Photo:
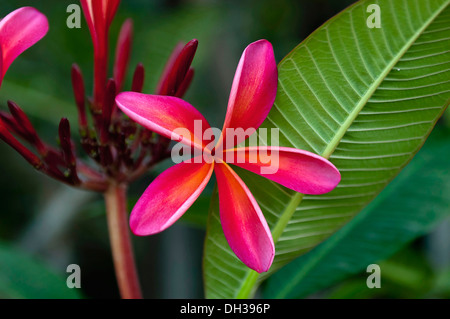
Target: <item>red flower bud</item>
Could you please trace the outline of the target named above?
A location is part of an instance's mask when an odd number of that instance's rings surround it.
[[[115,104],[116,88],[116,84],[114,80],[110,79],[107,84],[107,87],[105,95],[105,99],[103,103],[102,118],[102,125],[100,133],[100,140],[101,144],[106,144],[108,139],[109,133],[109,129],[111,122],[113,111]]]
[[[131,19],[127,19],[123,24],[120,31],[116,48],[116,53],[113,73],[117,88],[117,91],[121,91],[129,60],[131,48],[133,32],[133,23]]]
[[[83,77],[80,69],[77,64],[73,64],[71,72],[72,84],[75,100],[78,110],[78,119],[79,123],[80,131],[86,132],[87,126],[87,120],[85,106],[85,89]]]
[[[136,67],[133,76],[132,87],[132,91],[140,93],[142,92],[144,82],[145,72],[144,65],[143,67],[142,63],[139,63]]]
[[[69,166],[75,165],[75,157],[73,153],[72,146],[70,129],[70,125],[68,120],[66,119],[68,118],[62,118],[59,125],[59,136],[61,148],[63,152],[65,162]]]
[[[28,138],[27,134],[22,128],[20,125],[18,125],[16,121],[12,115],[6,112],[1,111],[0,114],[0,118],[8,131],[24,139]]]
[[[73,149],[70,130],[70,123],[66,118],[62,118],[59,125],[59,135],[60,143],[64,158],[65,163],[68,170],[66,174],[67,174],[66,178],[68,178],[71,183],[76,184],[80,182],[77,175],[76,168],[76,158]]]
[[[7,129],[2,120],[0,120],[0,138],[13,148],[26,160],[34,167],[39,170],[42,166],[42,162],[39,158],[38,156],[37,156],[29,150],[16,139],[14,137]]]
[[[183,97],[190,85],[192,81],[194,74],[194,69],[192,68],[190,68],[186,74],[185,78],[184,79],[179,86],[175,94],[175,96],[180,98]]]
[[[161,82],[157,90],[157,94],[164,95],[175,95],[180,85],[183,81],[190,67],[196,51],[198,44],[198,40],[194,39],[186,44],[182,49],[177,56],[175,60],[172,59],[173,55],[170,58],[162,77]],[[174,54],[178,49],[178,47],[175,47]]]
[[[10,111],[18,127],[20,127],[23,133],[24,133],[23,138],[25,139],[35,147],[41,155],[46,154],[47,148],[42,142],[32,124],[25,113],[23,111],[17,104],[9,100],[7,103]]]
[[[177,58],[182,50],[184,46],[184,42],[179,42],[174,48],[167,62],[161,75],[155,91],[158,95],[162,90],[163,83],[167,81],[167,78],[174,65]]]

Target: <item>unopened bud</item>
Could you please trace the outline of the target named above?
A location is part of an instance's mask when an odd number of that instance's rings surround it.
[[[179,86],[175,94],[175,96],[180,98],[183,97],[190,85],[192,81],[194,74],[194,69],[192,68],[190,68],[186,74],[185,78],[184,79]]]
[[[145,70],[143,65],[141,64],[143,63],[139,63],[136,67],[133,76],[132,87],[132,91],[140,93],[142,92],[143,88],[145,74]]]
[[[116,83],[117,89],[119,91],[121,90],[126,72],[128,66],[131,48],[133,32],[133,23],[131,19],[127,19],[123,24],[120,31],[116,48],[116,53],[113,73],[114,75],[114,79]]]
[[[108,139],[109,133],[109,129],[111,122],[113,111],[115,105],[116,87],[115,81],[112,79],[110,79],[107,84],[106,92],[105,95],[105,99],[103,103],[102,118],[102,125],[100,135],[100,140],[101,144],[106,144]]]
[[[164,95],[175,95],[180,85],[183,81],[190,67],[196,51],[198,44],[198,40],[194,39],[186,44],[180,52],[175,60],[172,65],[168,66],[167,72],[165,72],[160,86],[158,90],[157,94]]]
[[[25,139],[37,149],[40,154],[45,154],[47,150],[46,146],[43,143],[39,137],[31,122],[27,116],[23,111],[16,103],[12,101],[7,101],[8,107],[14,119],[16,124],[20,127],[23,134],[23,138]]]
[[[14,149],[26,160],[34,167],[39,170],[42,166],[42,161],[33,153],[23,145],[16,139],[14,137],[7,129],[2,120],[0,120],[0,138],[4,141]]]
[[[85,131],[87,127],[87,122],[85,106],[85,89],[83,77],[80,69],[77,64],[73,64],[71,72],[72,84],[75,100],[77,106],[78,112],[78,118],[80,130]]]

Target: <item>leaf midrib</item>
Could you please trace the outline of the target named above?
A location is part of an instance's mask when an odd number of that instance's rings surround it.
[[[402,48],[399,52],[385,68],[377,79],[367,90],[361,98],[359,102],[338,130],[328,145],[322,153],[321,156],[328,159],[333,153],[343,137],[371,97],[394,67],[416,41],[430,25],[447,7],[450,3],[450,0],[448,0],[437,10],[411,38]],[[277,234],[281,230],[280,235],[281,235],[287,224],[286,220],[290,220],[296,209],[300,205],[304,195],[300,193],[295,193],[291,200],[273,229],[277,230]],[[254,271],[249,269],[245,278],[239,290],[237,291],[236,298],[248,298],[253,290],[253,286],[256,284],[259,274]],[[298,205],[294,207],[290,204],[298,200]],[[276,236],[276,241],[274,237],[274,244],[276,244],[280,236]],[[280,67],[282,64],[285,60],[280,62]]]
[[[378,78],[367,90],[365,94],[361,97],[360,101],[349,115],[346,120],[338,130],[333,138],[323,152],[321,156],[322,156],[328,159],[334,151],[345,134],[363,108],[393,68],[422,34],[439,15],[443,12],[450,2],[449,0],[437,10],[435,14],[427,20],[423,27],[418,30],[405,44],[399,52],[385,68]]]

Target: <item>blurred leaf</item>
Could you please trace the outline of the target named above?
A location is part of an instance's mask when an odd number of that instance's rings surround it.
[[[41,262],[24,253],[20,252],[14,248],[0,243],[0,298],[6,298],[43,299],[72,299],[81,297],[77,289],[69,289],[66,284],[66,278],[57,275]]]
[[[40,119],[46,121],[55,125],[61,117],[67,117],[71,123],[76,123],[76,109],[75,105],[59,99],[51,95],[44,92],[35,90],[31,88],[6,80],[5,80],[1,88],[8,94],[2,102],[6,106],[6,98],[10,98],[12,96],[20,96],[20,99],[13,99],[26,113],[28,116]]]
[[[150,76],[146,78],[144,92],[151,93],[155,88],[164,67],[172,51],[178,42],[182,41],[185,43],[194,38],[199,39],[199,46],[192,66],[196,68],[202,67],[202,63],[198,63],[204,60],[208,53],[207,49],[210,44],[218,34],[218,26],[223,20],[220,15],[220,11],[217,6],[199,5],[192,6],[182,6],[168,14],[159,15],[150,20],[136,21],[136,28],[139,32],[135,38],[135,43],[134,60],[143,61],[147,71]]]
[[[204,263],[206,296],[210,298],[245,298],[251,296],[260,282],[274,271],[319,244],[350,220],[375,198],[412,158],[422,145],[450,101],[450,51],[450,29],[441,26],[448,24],[450,12],[450,0],[423,1],[379,0],[378,4],[382,11],[382,27],[371,29],[366,25],[369,15],[365,8],[374,1],[359,1],[326,23],[290,53],[279,65],[279,83],[277,100],[262,128],[278,128],[280,133],[280,145],[309,150],[331,160],[342,173],[342,181],[334,191],[320,196],[305,196],[283,188],[267,180],[248,174],[241,175],[260,205],[271,229],[276,245],[276,255],[270,272],[260,275],[249,269],[232,253],[221,229],[218,206],[213,204],[208,223]],[[414,233],[421,225],[409,219],[410,232]]]
[[[362,271],[370,264],[386,258],[413,239],[428,232],[446,217],[450,216],[450,173],[448,159],[450,155],[450,131],[435,130],[426,145],[392,183],[386,187],[380,195],[365,209],[340,230],[323,243],[307,254],[297,259],[272,276],[264,290],[264,296],[268,298],[301,298],[327,287],[351,275]],[[414,285],[414,276],[407,275],[407,270],[402,268],[396,276],[398,280],[403,280],[403,285],[410,283]],[[418,282],[423,284],[423,278],[419,278]],[[412,264],[418,261],[411,259]]]
[[[438,297],[445,298],[450,298],[450,269],[445,269],[438,274],[436,278],[435,284],[433,288],[430,293],[430,297],[434,298]]]
[[[383,261],[379,264],[381,271],[381,287],[369,289],[365,283],[369,274],[364,271],[359,275],[343,282],[332,288],[330,293],[325,294],[325,298],[343,299],[392,298],[400,299],[411,298],[424,298],[435,284],[436,276],[428,262],[421,252],[408,247],[387,260]]]
[[[372,289],[368,289],[364,278],[360,277],[362,278],[354,279],[350,280],[343,283],[337,287],[324,298],[331,299],[372,299],[376,298],[379,289],[377,288]],[[384,288],[384,284],[382,287]]]
[[[209,194],[202,194],[194,203],[182,217],[181,220],[192,226],[198,227],[204,229],[206,228],[207,220],[207,213],[209,209],[210,205],[211,195]]]

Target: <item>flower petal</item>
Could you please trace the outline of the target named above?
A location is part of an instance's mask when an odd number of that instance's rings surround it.
[[[133,120],[154,132],[169,138],[180,141],[187,145],[191,145],[201,149],[205,147],[207,141],[203,141],[203,132],[211,127],[201,113],[191,105],[183,100],[175,97],[167,96],[151,95],[133,92],[123,92],[116,97],[116,102],[119,108]]]
[[[38,41],[47,33],[49,26],[46,16],[33,7],[22,7],[10,13],[0,21],[0,41],[2,52],[2,76],[4,75],[15,58]]]
[[[277,88],[277,69],[272,45],[266,40],[259,40],[249,45],[243,53],[237,68],[233,82],[228,104],[228,108],[222,133],[225,138],[227,134],[226,128],[242,128],[244,131],[250,128],[256,130],[266,118],[271,109],[275,99]],[[231,148],[240,143],[246,139],[242,134],[236,139],[232,138],[230,142],[222,141],[225,145],[225,148]]]
[[[199,196],[207,184],[213,171],[214,164],[200,163],[189,163],[183,162],[168,169],[161,174],[150,184],[133,209],[130,218],[130,226],[134,234],[141,236],[154,234],[162,231],[170,226],[183,215]]]
[[[282,147],[248,147],[246,148],[239,148],[225,151],[224,159],[228,162],[265,177],[295,191],[306,194],[321,194],[326,193],[334,189],[340,181],[341,177],[339,172],[333,164],[324,158],[313,153],[292,148]]]
[[[262,212],[253,196],[245,184],[233,170],[225,163],[216,163],[215,170],[218,185],[219,195],[220,219],[225,236],[231,248],[240,260],[250,268],[260,273],[268,270],[272,263],[274,256],[274,244],[270,230]]]

